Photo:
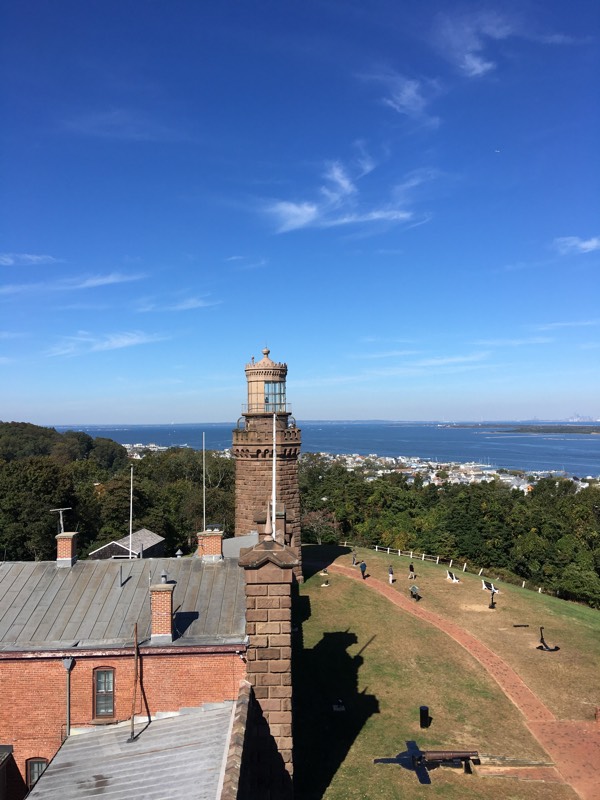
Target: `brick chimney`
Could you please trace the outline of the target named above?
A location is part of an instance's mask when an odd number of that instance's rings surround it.
[[[223,531],[219,530],[209,530],[211,529],[197,533],[197,549],[196,556],[202,559],[202,561],[212,563],[220,561],[223,559],[222,547]]]
[[[291,646],[291,621],[292,585],[295,578],[294,571],[298,564],[295,548],[284,545],[270,539],[265,539],[253,548],[241,550],[239,565],[244,569],[246,588],[246,632],[248,636],[247,667],[247,677],[252,686],[256,700],[268,725],[270,734],[279,754],[288,781],[279,769],[275,771],[272,777],[279,786],[278,793],[273,793],[274,797],[283,798],[292,797],[289,779],[293,774]],[[268,762],[269,742],[262,741],[256,746],[264,748],[260,758]]]
[[[64,532],[59,534],[55,537],[57,541],[57,558],[56,563],[58,567],[70,567],[74,565],[77,560],[77,532]]]
[[[165,583],[150,585],[151,605],[151,642],[154,644],[170,644],[173,640],[173,598],[174,584],[170,584],[165,582]]]

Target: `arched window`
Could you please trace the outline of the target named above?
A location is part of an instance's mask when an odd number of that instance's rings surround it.
[[[32,758],[27,760],[26,765],[26,780],[28,789],[31,790],[46,768],[48,764],[48,760],[44,758]]]
[[[93,687],[94,703],[93,714],[94,718],[111,718],[115,716],[114,703],[114,676],[115,670],[112,668],[96,668],[94,671],[94,682]]]

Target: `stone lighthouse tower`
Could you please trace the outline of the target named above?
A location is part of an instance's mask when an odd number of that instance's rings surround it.
[[[286,401],[287,364],[274,362],[269,357],[270,349],[264,349],[262,359],[257,362],[253,359],[245,368],[247,383],[247,402],[233,434],[233,452],[236,464],[235,508],[235,533],[237,537],[258,530],[260,540],[268,537],[293,548],[300,562],[300,507],[298,477],[298,460],[301,444],[301,432],[292,416]],[[301,566],[296,569],[297,578],[301,575]]]

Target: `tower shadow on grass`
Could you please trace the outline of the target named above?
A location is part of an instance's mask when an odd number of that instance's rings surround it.
[[[363,662],[361,651],[352,657],[347,649],[358,642],[357,636],[351,631],[326,633],[313,649],[303,649],[298,642],[294,652],[294,726],[295,800],[315,800],[322,797],[360,731],[371,716],[379,712],[379,704],[375,696],[358,690],[358,671]]]
[[[340,556],[345,555],[350,555],[352,551],[351,546],[337,545],[303,545],[302,550],[302,565],[304,578],[307,580],[315,574],[326,568]]]

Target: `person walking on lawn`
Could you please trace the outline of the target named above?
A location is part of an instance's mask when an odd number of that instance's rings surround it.
[[[363,581],[364,580],[366,579],[366,572],[367,566],[365,561],[363,559],[360,564],[360,569]]]
[[[389,583],[391,585],[393,584],[394,580],[394,574],[392,565],[390,564],[388,569]]]

